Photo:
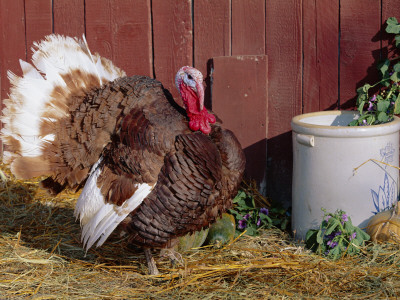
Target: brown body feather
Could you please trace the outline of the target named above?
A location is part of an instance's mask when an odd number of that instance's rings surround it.
[[[213,124],[210,136],[189,130],[186,115],[174,107],[160,82],[143,76],[121,77],[99,88],[95,88],[84,95],[75,93],[69,100],[67,116],[59,119],[59,123],[45,124],[43,130],[51,126],[56,129],[57,139],[44,148],[43,155],[50,163],[51,177],[42,182],[42,186],[56,193],[67,186],[76,188],[84,184],[92,165],[102,156],[100,167],[102,171],[97,183],[106,201],[121,206],[136,190],[135,184],[145,183],[156,186],[147,197],[120,225],[130,234],[129,240],[133,243],[145,247],[160,248],[171,247],[177,237],[206,227],[231,206],[231,199],[236,193],[244,171],[245,159],[239,143],[231,132],[222,128],[219,123]]]

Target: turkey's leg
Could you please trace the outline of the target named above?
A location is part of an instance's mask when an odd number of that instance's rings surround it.
[[[184,266],[184,261],[182,255],[178,252],[176,251],[172,248],[165,248],[167,249],[162,249],[160,253],[161,256],[170,258],[171,262],[173,266],[177,263],[178,263],[182,266]]]
[[[151,253],[151,249],[147,248],[144,248],[144,251],[146,259],[148,264],[149,274],[152,275],[158,275],[160,274],[157,267],[154,259]]]

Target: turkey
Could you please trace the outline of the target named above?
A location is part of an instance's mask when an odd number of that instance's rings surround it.
[[[150,249],[165,249],[171,252],[179,237],[208,226],[230,207],[243,176],[245,160],[240,144],[232,132],[222,127],[215,115],[204,107],[203,75],[194,68],[187,66],[181,68],[176,74],[175,82],[184,103],[184,109],[176,104],[169,93],[159,81],[143,76],[128,76],[107,59],[91,53],[83,36],[83,40],[53,34],[34,44],[32,64],[20,60],[23,76],[19,77],[12,73],[7,73],[11,83],[9,99],[4,100],[1,137],[5,145],[4,158],[17,178],[26,179],[44,175],[40,185],[51,193],[56,194],[67,188],[81,190],[74,212],[81,225],[83,245],[86,251],[94,245],[101,246],[117,227],[128,236],[129,243],[143,248],[151,274],[159,274]]]

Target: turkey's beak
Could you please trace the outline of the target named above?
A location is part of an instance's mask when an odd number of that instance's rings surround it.
[[[196,87],[197,93],[199,100],[199,110],[200,112],[203,111],[204,107],[204,87],[202,83],[203,82],[196,82]]]

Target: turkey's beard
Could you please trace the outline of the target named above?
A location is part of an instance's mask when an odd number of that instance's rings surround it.
[[[180,84],[180,92],[186,111],[187,115],[189,118],[189,128],[194,131],[198,131],[199,130],[205,134],[209,134],[211,132],[211,128],[210,124],[215,123],[216,119],[214,115],[209,113],[204,106],[204,92],[198,91],[197,93],[191,88],[184,84]],[[201,95],[199,98],[199,94]]]

